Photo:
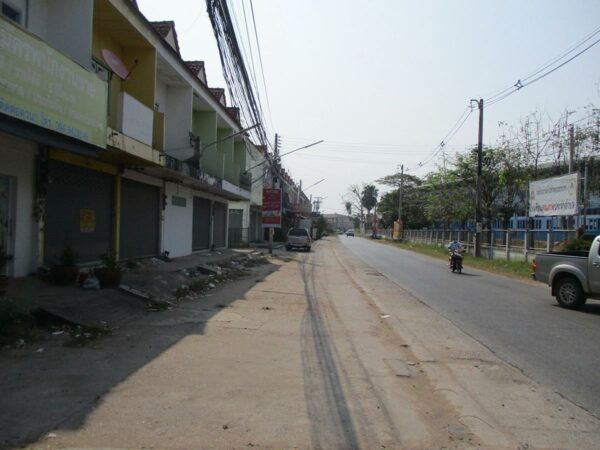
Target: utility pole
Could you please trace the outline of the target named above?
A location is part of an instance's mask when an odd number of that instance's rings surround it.
[[[400,227],[402,220],[401,220],[403,201],[403,194],[404,172],[404,166],[402,163],[401,168],[401,173],[399,186],[399,190],[398,197],[399,195],[398,212],[398,223],[399,227]],[[401,240],[403,236],[399,235],[399,239]]]
[[[272,178],[272,186],[275,190],[280,187],[279,174],[279,145],[278,147],[279,140],[277,132],[275,135],[274,154],[274,159],[271,170]],[[269,244],[268,248],[269,250],[269,254],[273,254],[274,236],[274,229],[272,226],[269,230]],[[280,210],[280,215],[282,213]]]
[[[477,159],[476,197],[476,215],[475,219],[476,221],[475,244],[475,257],[481,257],[481,239],[482,223],[481,200],[481,188],[482,166],[482,156],[483,122],[483,114],[484,100],[482,99],[477,100],[473,99],[470,101],[478,104],[479,114],[479,129],[478,136]]]
[[[323,199],[323,197],[315,197],[314,204],[315,212],[317,212],[317,214],[320,210],[320,206]]]
[[[583,206],[583,232],[585,235],[585,233],[587,229],[587,208],[588,186],[588,161],[585,162],[584,171],[584,177],[583,200],[582,202]]]
[[[574,131],[574,127],[572,124],[569,128],[569,161],[568,165],[569,173],[573,173],[573,166],[574,154],[575,146]]]
[[[569,129],[569,153],[568,170],[570,175],[573,171],[574,153],[575,144],[574,135],[574,126],[570,124]],[[573,225],[574,216],[567,216],[566,219],[567,228],[571,228]],[[579,190],[579,185],[578,188]]]

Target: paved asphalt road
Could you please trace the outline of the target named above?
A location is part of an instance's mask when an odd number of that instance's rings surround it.
[[[422,255],[363,239],[341,236],[340,241],[367,263],[451,321],[506,361],[523,370],[525,374],[537,381],[552,388],[573,402],[600,418],[600,301],[589,301],[581,312],[561,309],[550,295],[550,289],[540,283],[518,281],[465,267],[462,275],[452,274],[447,267],[447,263]]]

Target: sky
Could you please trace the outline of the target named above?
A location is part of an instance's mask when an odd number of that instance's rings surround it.
[[[401,163],[409,174],[423,176],[441,163],[441,155],[431,157],[468,106],[470,99],[486,99],[531,74],[600,27],[600,1],[516,0],[412,0],[227,0],[238,24],[238,38],[245,50],[248,67],[254,67],[268,133],[281,135],[282,153],[319,140],[325,142],[282,158],[282,165],[305,187],[324,179],[305,193],[323,198],[320,211],[344,213],[343,198],[350,185],[367,183],[398,172]],[[484,109],[483,145],[494,145],[500,133],[499,122],[517,125],[520,119],[538,109],[549,120],[557,120],[565,110],[574,111],[573,120],[584,115],[583,107],[592,104],[600,107],[600,43],[545,78]],[[183,59],[205,61],[209,87],[225,87],[217,47],[204,0],[137,0],[141,11],[150,20],[175,20]],[[475,109],[444,148],[447,155],[466,152],[477,143],[478,113]],[[252,1],[262,63],[261,69],[249,10]],[[380,193],[391,189],[380,185]]]

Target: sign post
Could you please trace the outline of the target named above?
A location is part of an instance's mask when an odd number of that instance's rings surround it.
[[[269,229],[269,253],[272,254],[273,248],[274,228],[281,228],[282,197],[282,193],[281,189],[273,188],[263,188],[263,203],[262,226]]]

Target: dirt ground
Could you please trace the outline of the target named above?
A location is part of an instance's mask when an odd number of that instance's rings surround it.
[[[55,448],[310,448],[325,449],[368,448],[488,448],[525,449],[554,448],[591,449],[600,447],[600,422],[593,416],[524,376],[401,288],[362,263],[332,237],[315,243],[312,253],[281,253],[239,280],[218,287],[209,294],[182,302],[170,310],[146,314],[81,348],[65,348],[58,340],[44,343],[44,352],[29,348],[0,353],[0,442],[4,447]]]

